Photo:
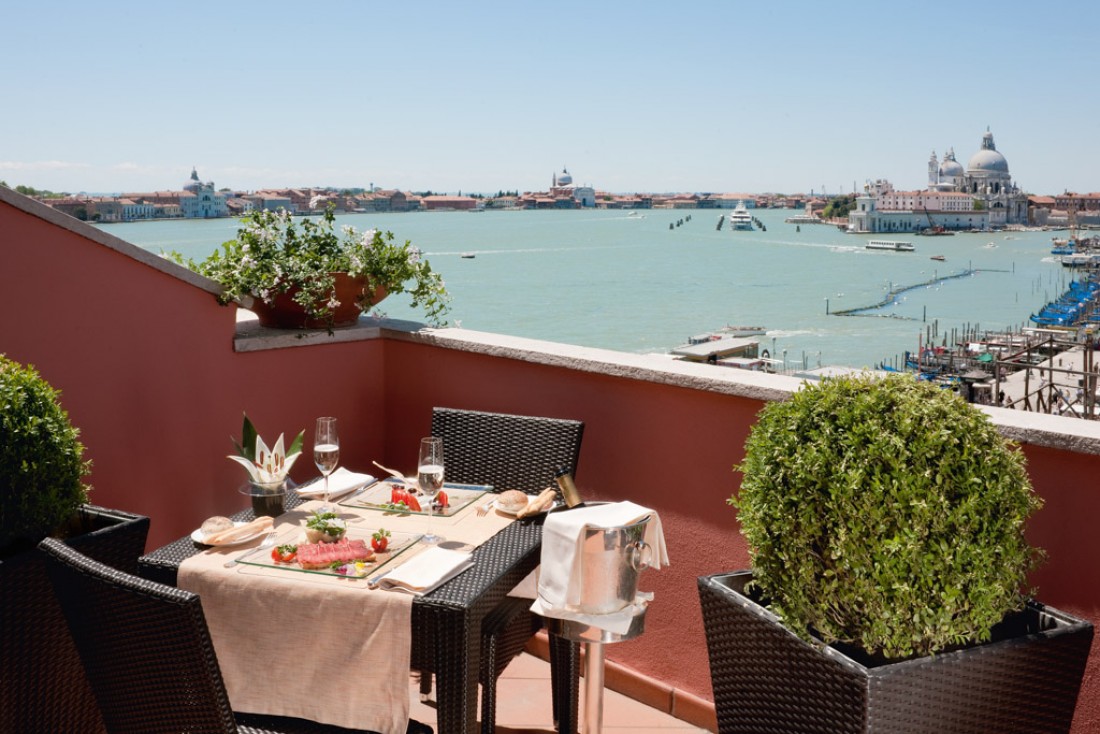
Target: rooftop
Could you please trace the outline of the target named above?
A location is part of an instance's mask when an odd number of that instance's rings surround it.
[[[206,517],[240,510],[239,469],[223,459],[239,429],[242,409],[259,424],[289,433],[312,423],[321,410],[340,414],[348,439],[342,460],[350,466],[414,466],[417,439],[429,429],[433,405],[579,419],[587,424],[576,480],[583,497],[599,500],[630,499],[660,511],[672,567],[642,575],[642,586],[656,595],[641,638],[606,648],[609,668],[623,673],[629,695],[705,726],[713,717],[709,671],[696,585],[698,576],[747,567],[748,553],[733,512],[724,504],[739,481],[731,469],[743,456],[744,439],[766,401],[784,399],[800,386],[800,379],[454,328],[432,329],[404,321],[364,319],[334,335],[278,333],[259,328],[240,308],[218,306],[216,284],[100,230],[0,186],[0,331],[6,356],[36,367],[56,388],[93,461],[93,501],[151,517],[150,549],[186,535]],[[1033,485],[1046,504],[1028,527],[1034,543],[1047,551],[1048,560],[1033,579],[1045,602],[1097,623],[1100,619],[1100,563],[1100,536],[1094,530],[1100,511],[1100,426],[1097,422],[986,407],[1001,432],[1022,443]],[[1100,653],[1093,653],[1079,701],[1074,732],[1100,731]],[[515,730],[550,731],[539,703],[513,715],[504,701],[527,693],[501,694],[500,723]],[[537,661],[524,657],[501,688],[521,692],[527,684],[549,695]],[[606,726],[640,731],[653,706],[620,715],[611,693],[607,694]],[[323,386],[303,378],[320,363],[327,369]],[[680,726],[676,720],[655,719],[654,729]]]

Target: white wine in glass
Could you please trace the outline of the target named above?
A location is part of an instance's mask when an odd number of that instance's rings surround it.
[[[313,455],[315,464],[324,477],[324,504],[320,511],[327,512],[335,511],[329,503],[329,476],[337,467],[339,460],[339,439],[336,424],[336,417],[319,417],[316,422]]]
[[[426,544],[435,545],[446,539],[431,532],[434,500],[444,485],[444,477],[443,440],[438,437],[429,437],[421,439],[418,463],[418,486],[427,503],[428,519],[428,531],[421,540]]]

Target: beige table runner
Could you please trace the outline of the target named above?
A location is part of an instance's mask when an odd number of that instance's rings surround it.
[[[368,588],[367,579],[346,579],[240,564],[226,569],[223,563],[258,545],[260,540],[238,547],[206,550],[181,563],[177,585],[200,595],[232,707],[237,711],[297,717],[350,728],[368,729],[390,734],[404,734],[408,722],[411,612],[411,595]],[[494,511],[478,518],[472,505],[451,518],[432,517],[430,528],[447,539],[443,547],[471,550],[490,538],[513,520]],[[429,525],[426,515],[397,515],[340,506],[340,512],[352,528],[386,528],[392,531],[423,533]],[[319,502],[308,502],[276,519],[276,529],[283,537],[301,525]],[[427,547],[418,544],[393,562],[405,562]]]

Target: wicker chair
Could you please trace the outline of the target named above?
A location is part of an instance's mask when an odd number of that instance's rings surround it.
[[[68,734],[102,734],[105,730],[97,704],[73,640],[47,574],[44,554],[28,542],[24,551],[0,558],[0,723],[0,732],[64,732]],[[136,571],[138,557],[144,552],[150,518],[131,513],[92,505],[83,505],[74,517],[76,530],[64,542],[99,561],[120,569]]]
[[[55,540],[46,538],[39,546],[47,558],[47,569],[82,659],[109,733],[114,734],[198,733],[243,732],[254,734],[351,734],[352,730],[299,719],[232,712],[198,595],[140,578],[100,563]],[[432,732],[429,727],[410,721],[410,732]]]
[[[575,472],[585,424],[574,420],[492,413],[438,407],[433,410],[431,435],[443,437],[447,480],[452,482],[491,484],[497,492],[514,488],[533,495],[554,484],[555,475],[564,468]],[[506,597],[484,620],[481,632],[481,663],[479,677],[482,688],[481,722],[483,734],[492,734],[495,727],[496,680],[511,661],[542,626],[542,619],[529,611],[530,600]],[[563,719],[576,720],[575,696],[568,697],[569,686],[576,690],[579,673],[579,650],[575,643],[552,637],[550,643],[552,670],[552,694],[555,720],[560,725]],[[426,696],[431,686],[431,674],[422,673],[421,693]],[[567,699],[573,701],[572,711],[562,711]]]

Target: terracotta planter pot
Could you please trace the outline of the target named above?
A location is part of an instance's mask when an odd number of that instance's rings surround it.
[[[293,288],[287,292],[276,294],[271,305],[255,298],[251,308],[257,315],[261,324],[266,327],[286,329],[308,329],[327,328],[352,325],[358,320],[361,311],[359,300],[365,291],[366,277],[352,277],[344,273],[335,273],[335,295],[341,306],[333,310],[331,320],[310,318],[303,307],[293,299],[299,289]],[[364,301],[362,311],[380,302],[387,296],[387,290],[383,287],[379,287]]]

